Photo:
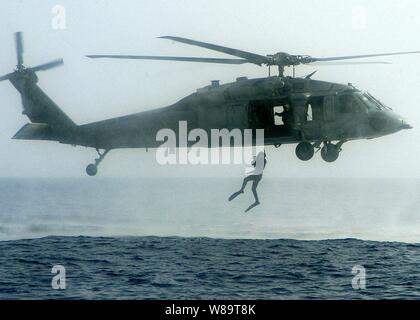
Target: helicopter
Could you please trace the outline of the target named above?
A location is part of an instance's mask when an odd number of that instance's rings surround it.
[[[280,146],[286,144],[297,144],[295,152],[298,159],[309,162],[319,150],[323,160],[331,163],[338,159],[344,143],[354,140],[379,138],[412,127],[390,108],[369,93],[360,91],[351,84],[346,85],[311,79],[315,72],[301,78],[295,77],[295,66],[322,63],[369,64],[384,64],[388,62],[346,62],[352,59],[379,57],[420,53],[420,51],[402,52],[321,58],[304,55],[292,55],[284,52],[266,56],[185,38],[166,36],[161,38],[220,52],[236,57],[236,59],[131,55],[86,55],[92,59],[130,59],[231,64],[252,64],[269,67],[269,76],[265,78],[251,79],[240,77],[233,83],[222,84],[218,81],[212,81],[210,85],[200,89],[170,106],[78,126],[53,102],[37,84],[38,80],[36,73],[63,65],[63,60],[59,59],[31,68],[23,65],[23,41],[21,32],[16,32],[15,37],[17,65],[13,72],[0,77],[0,81],[9,80],[21,95],[24,114],[31,120],[14,135],[13,139],[54,141],[65,144],[95,148],[99,156],[85,168],[89,177],[97,174],[99,165],[111,150],[126,148],[158,148],[161,144],[155,137],[163,127],[179,132],[179,122],[184,121],[188,124],[188,132],[198,127],[209,133],[213,129],[264,130],[264,145]],[[285,76],[284,72],[287,67],[293,67],[293,76]],[[278,75],[271,75],[271,67],[278,67]]]

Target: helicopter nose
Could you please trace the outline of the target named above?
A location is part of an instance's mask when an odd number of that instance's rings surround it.
[[[386,111],[388,112],[381,112],[373,114],[370,118],[370,125],[375,131],[380,132],[386,134],[394,133],[402,130],[413,129],[413,128],[404,118],[399,115],[392,112]]]
[[[401,123],[401,128],[402,130],[406,130],[413,129],[413,127],[404,120],[401,120],[402,124]]]

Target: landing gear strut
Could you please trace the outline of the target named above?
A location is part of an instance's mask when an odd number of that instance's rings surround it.
[[[86,168],[86,173],[90,176],[94,176],[97,174],[99,165],[105,157],[110,150],[105,150],[105,151],[101,153],[99,149],[96,149],[97,152],[99,157],[95,159],[95,163],[93,164],[89,164]]]

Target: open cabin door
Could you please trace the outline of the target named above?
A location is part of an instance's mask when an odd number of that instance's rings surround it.
[[[285,121],[284,114],[280,115],[285,111],[286,106],[289,107],[289,103],[287,99],[282,100],[266,100],[250,101],[248,109],[248,124],[250,129],[264,129],[266,140],[274,139],[293,136],[292,135],[291,121]],[[289,111],[288,120],[293,117],[292,113]]]
[[[257,101],[250,101],[248,111],[248,118],[249,128],[254,129],[267,129],[273,127],[274,123],[274,115],[273,111],[272,102],[268,100],[259,100]]]

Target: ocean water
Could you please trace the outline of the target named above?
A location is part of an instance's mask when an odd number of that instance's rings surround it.
[[[43,239],[0,242],[0,299],[416,299],[420,298],[420,275],[419,271],[420,245],[393,243],[383,243],[354,240],[307,241],[285,240],[229,240],[202,238],[125,237],[121,238],[49,237]],[[66,269],[66,290],[53,290],[51,286],[52,276],[51,271],[52,265],[63,265]],[[366,270],[366,290],[354,290],[352,286],[352,268],[356,265],[363,265]]]
[[[420,181],[399,179],[264,179],[259,188],[262,205],[249,213],[243,212],[253,200],[250,190],[230,204],[226,199],[241,183],[240,179],[177,178],[167,179],[0,179],[0,299],[257,299],[366,299],[389,298],[393,299],[420,298],[420,216]],[[53,290],[51,267],[62,264],[66,269],[66,290]],[[356,291],[352,286],[352,267],[362,265],[366,271],[366,289]]]

